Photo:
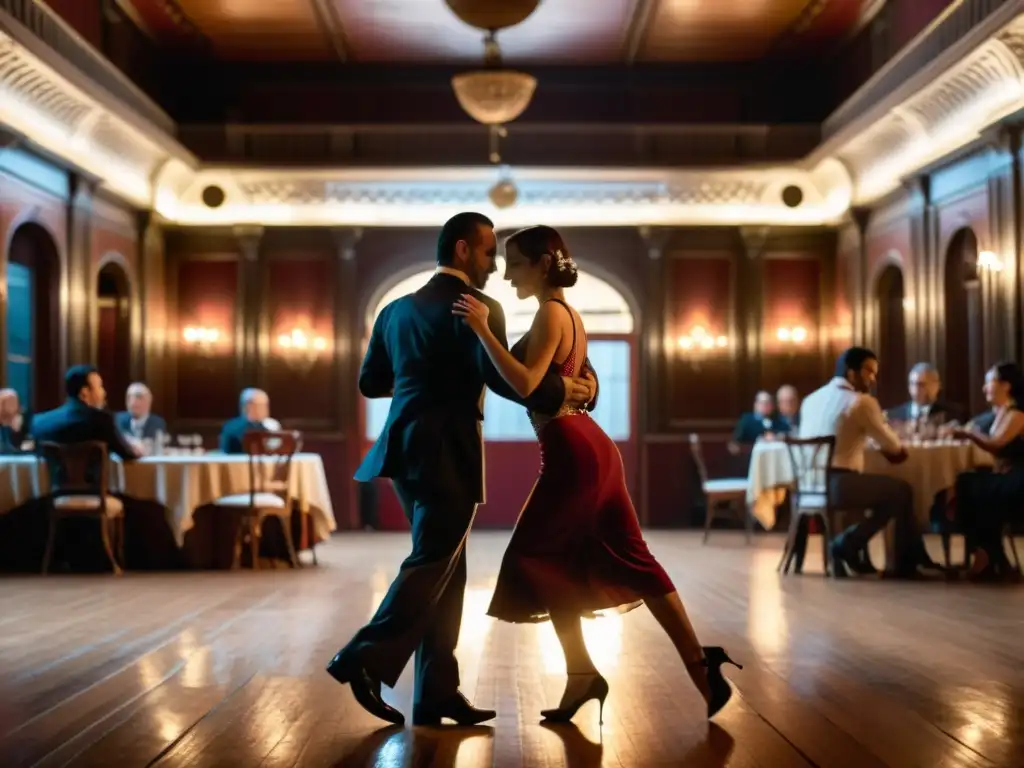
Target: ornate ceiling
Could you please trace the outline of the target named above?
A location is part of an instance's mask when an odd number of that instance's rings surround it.
[[[559,64],[641,62],[752,61],[772,55],[814,55],[848,37],[883,0],[545,0],[525,22],[498,35],[506,58],[510,62]],[[202,45],[226,60],[337,60],[357,62],[469,62],[481,60],[481,32],[460,22],[442,0],[117,0],[145,31],[166,47]]]

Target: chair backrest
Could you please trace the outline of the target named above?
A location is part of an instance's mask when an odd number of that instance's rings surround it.
[[[76,443],[41,442],[36,447],[38,455],[44,459],[48,467],[50,479],[51,495],[99,495],[105,498],[108,492],[109,460],[107,443],[100,441],[88,441]]]
[[[798,498],[804,494],[824,494],[827,498],[835,441],[835,436],[830,436],[801,439],[785,435],[783,439],[787,449],[793,474],[794,492]]]
[[[287,491],[290,476],[292,457],[301,450],[302,442],[301,432],[295,431],[270,431],[252,430],[244,434],[242,440],[243,449],[249,457],[250,492],[254,495],[258,493]]]
[[[691,453],[698,470],[699,476],[702,483],[708,483],[708,475],[703,456],[700,438],[697,433],[690,433],[689,438]]]

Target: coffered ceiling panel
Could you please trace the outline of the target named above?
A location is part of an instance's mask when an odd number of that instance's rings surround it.
[[[178,0],[182,12],[210,39],[218,53],[230,58],[257,58],[282,56],[316,59],[331,55],[331,46],[318,17],[315,4],[309,0]]]
[[[351,58],[357,61],[481,61],[483,52],[483,32],[461,22],[442,0],[333,0],[345,33]],[[508,61],[539,62],[607,62],[619,59],[634,0],[542,0],[536,11],[522,24],[499,32],[498,39],[504,56]]]
[[[642,45],[640,59],[660,61],[739,61],[759,59],[768,53],[775,41],[781,39],[800,19],[802,13],[810,6],[824,4],[817,0],[660,0],[656,4]]]
[[[524,22],[497,35],[507,62],[514,64],[610,64],[628,62],[754,61],[773,54],[814,54],[850,34],[869,9],[877,9],[885,0],[542,0],[536,11]],[[468,63],[482,60],[482,32],[461,22],[442,0],[117,0],[146,31],[166,46],[198,42],[222,59],[275,61],[288,60],[341,60],[349,62],[397,62]]]

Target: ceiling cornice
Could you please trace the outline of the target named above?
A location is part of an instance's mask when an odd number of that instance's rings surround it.
[[[175,129],[159,125],[102,89],[88,87],[83,75],[39,40],[16,38],[13,26],[0,29],[0,120],[48,152],[96,178],[109,191],[139,207],[152,208],[170,222],[185,226],[250,224],[378,226],[421,226],[435,224],[450,212],[470,207],[491,212],[502,227],[542,220],[558,225],[824,225],[837,223],[849,207],[867,205],[896,189],[906,179],[964,144],[974,141],[987,127],[1024,108],[1024,0],[1007,3],[1017,13],[1007,19],[1005,7],[992,16],[1003,23],[996,29],[988,20],[866,114],[832,132],[828,140],[802,162],[728,169],[513,168],[511,174],[521,194],[512,208],[494,209],[486,194],[499,177],[492,168],[383,169],[203,167],[174,137]],[[801,200],[793,208],[783,202],[783,188],[799,187]]]

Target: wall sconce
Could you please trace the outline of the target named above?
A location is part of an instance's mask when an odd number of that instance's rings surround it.
[[[222,335],[218,329],[210,327],[196,326],[188,326],[182,332],[182,337],[186,345],[204,355],[211,354],[215,346],[221,341]]]
[[[978,269],[993,272],[1000,272],[1003,268],[1003,262],[994,251],[982,251],[978,254],[977,265]]]
[[[781,327],[776,330],[776,339],[784,344],[797,345],[802,345],[808,339],[808,333],[805,327],[801,326],[793,327]]]
[[[915,303],[914,299],[910,297],[907,297],[902,300],[902,306],[905,311],[909,312],[915,310]]]
[[[291,365],[307,372],[317,360],[322,352],[327,351],[328,343],[325,338],[305,331],[299,328],[293,328],[289,333],[279,335],[277,341],[284,357]]]
[[[726,336],[710,334],[703,326],[693,326],[688,334],[677,337],[676,346],[690,358],[691,364],[695,369],[699,368],[700,361],[717,350],[725,350],[729,345],[729,340]]]

